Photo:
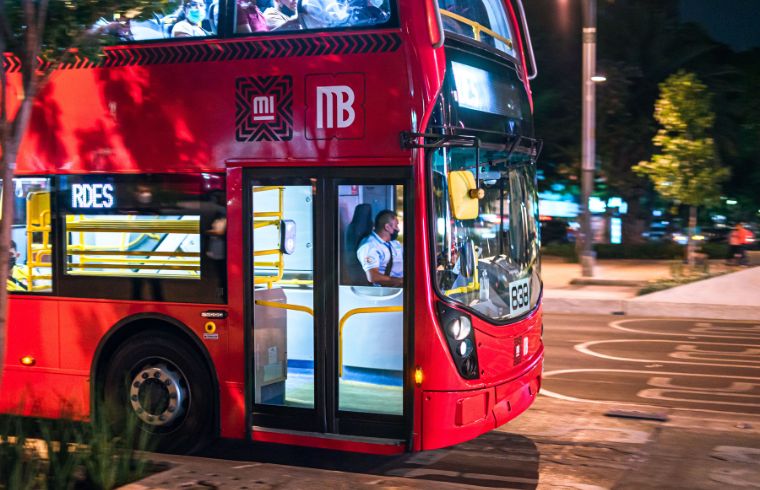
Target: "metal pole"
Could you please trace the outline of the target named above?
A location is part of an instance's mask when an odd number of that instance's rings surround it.
[[[595,82],[591,80],[596,71],[596,34],[597,0],[583,0],[583,24],[582,37],[583,41],[582,118],[582,171],[581,180],[582,194],[581,201],[582,223],[582,237],[583,241],[580,259],[583,277],[593,277],[595,260],[595,253],[592,246],[593,242],[593,233],[591,227],[591,215],[589,207],[589,201],[592,193],[596,155],[595,142]]]

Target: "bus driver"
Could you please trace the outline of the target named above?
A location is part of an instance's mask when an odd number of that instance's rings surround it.
[[[357,251],[357,257],[360,262],[369,282],[376,286],[393,287],[403,287],[403,247],[397,239],[400,230],[398,218],[395,212],[390,210],[383,210],[377,214],[374,224],[374,231],[362,241]]]

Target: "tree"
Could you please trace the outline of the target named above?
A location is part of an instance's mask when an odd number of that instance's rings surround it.
[[[55,0],[51,3],[47,0],[0,0],[0,52],[3,56],[3,66],[0,72],[0,178],[2,182],[2,217],[0,221],[0,271],[7,271],[14,206],[12,181],[15,171],[15,162],[32,113],[35,98],[51,75],[62,65],[81,58],[97,59],[103,44],[115,39],[97,35],[101,32],[92,28],[100,21],[102,26],[111,26],[110,19],[149,18],[154,12],[175,7],[179,0],[121,0],[116,8],[111,0],[79,0],[75,2]],[[5,354],[8,289],[0,284],[0,384]],[[19,73],[10,73],[10,67],[17,67]],[[11,83],[9,76],[18,78],[18,83]],[[48,25],[48,19],[56,19]]]
[[[654,185],[656,191],[665,199],[689,206],[689,240],[687,248],[687,257],[692,263],[694,255],[694,244],[692,239],[696,226],[698,206],[716,201],[720,196],[721,183],[729,177],[729,170],[719,164],[712,134],[715,115],[711,107],[711,96],[706,86],[693,74],[682,70],[667,78],[660,86],[660,96],[655,105],[654,116],[660,127],[652,142],[660,151],[652,156],[651,161],[643,161],[634,167],[635,172],[648,177]]]

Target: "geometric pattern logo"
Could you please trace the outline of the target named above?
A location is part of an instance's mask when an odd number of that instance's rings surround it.
[[[284,76],[242,77],[236,79],[236,138],[237,142],[284,141],[292,140],[293,135],[293,80],[290,75]]]

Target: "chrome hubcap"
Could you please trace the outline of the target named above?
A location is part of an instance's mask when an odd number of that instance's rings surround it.
[[[157,427],[169,425],[181,417],[184,410],[184,402],[187,396],[187,389],[183,387],[181,374],[171,369],[166,364],[159,364],[145,367],[135,375],[130,386],[130,402],[135,413],[142,422]]]

